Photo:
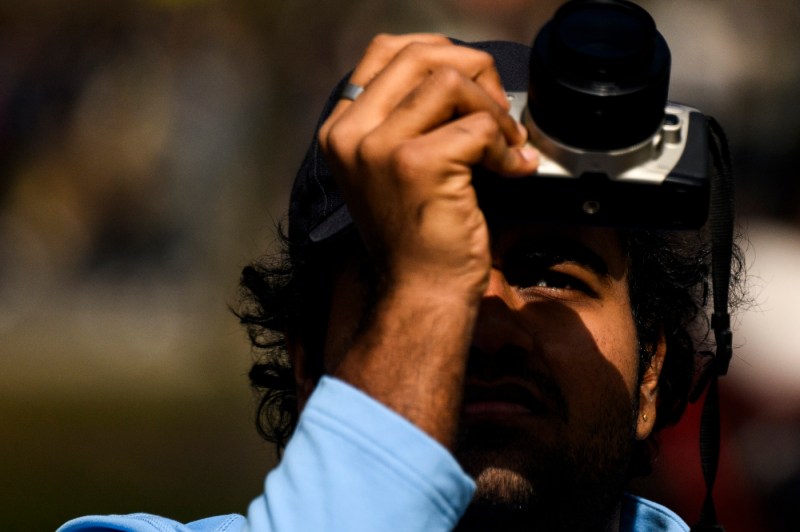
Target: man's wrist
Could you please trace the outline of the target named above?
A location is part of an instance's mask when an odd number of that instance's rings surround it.
[[[477,313],[477,305],[468,303],[461,294],[419,291],[405,287],[385,293],[377,301],[366,325],[358,334],[333,374],[359,388],[409,420],[446,446],[452,443],[463,391],[463,381],[467,355]]]

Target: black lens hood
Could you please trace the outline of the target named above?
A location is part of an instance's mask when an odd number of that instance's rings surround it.
[[[670,52],[665,40],[659,33],[651,16],[639,6],[626,0],[572,0],[559,8],[552,20],[545,25],[535,39],[531,56],[528,106],[532,119],[543,133],[563,144],[585,150],[610,151],[634,146],[652,137],[661,126],[668,92],[670,65]]]

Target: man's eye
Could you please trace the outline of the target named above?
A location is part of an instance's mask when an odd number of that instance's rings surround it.
[[[532,286],[544,288],[548,288],[574,290],[582,290],[586,288],[586,284],[569,275],[558,272],[549,271],[537,276]]]
[[[587,283],[572,275],[563,272],[552,270],[546,270],[542,271],[532,271],[522,275],[515,275],[507,279],[511,284],[522,290],[533,288],[561,291],[576,291],[592,295],[595,293]]]

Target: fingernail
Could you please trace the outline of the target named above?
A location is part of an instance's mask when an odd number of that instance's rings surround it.
[[[539,157],[539,152],[533,147],[529,145],[525,145],[520,151],[520,156],[528,162],[533,162],[538,161]]]

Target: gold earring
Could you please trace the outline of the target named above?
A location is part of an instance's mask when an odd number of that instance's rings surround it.
[[[648,417],[646,413],[645,412],[642,416],[643,421],[647,421],[648,419]]]

